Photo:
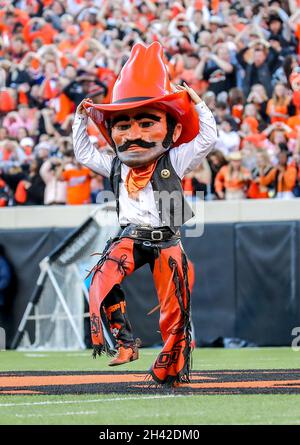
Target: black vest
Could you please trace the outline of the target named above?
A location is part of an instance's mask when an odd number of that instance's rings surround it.
[[[158,161],[151,179],[151,184],[153,189],[156,206],[160,217],[161,226],[168,226],[174,231],[195,215],[184,197],[181,180],[173,168],[168,151]],[[117,156],[113,159],[110,177],[111,186],[116,198],[116,209],[119,218],[119,185],[121,181],[121,167],[122,163]]]

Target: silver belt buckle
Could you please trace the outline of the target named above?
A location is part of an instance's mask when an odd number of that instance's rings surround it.
[[[153,230],[151,233],[151,239],[154,241],[161,241],[163,238],[163,232],[159,230]],[[158,237],[155,236],[158,235]]]

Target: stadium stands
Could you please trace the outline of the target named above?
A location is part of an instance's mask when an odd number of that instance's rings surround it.
[[[183,181],[185,192],[193,199],[197,191],[202,191],[207,200],[252,199],[263,198],[292,199],[299,196],[300,104],[299,44],[300,32],[299,0],[244,1],[166,0],[96,0],[0,0],[0,206],[70,204],[96,203],[99,192],[108,188],[107,180],[83,169],[75,163],[72,149],[71,126],[76,106],[86,96],[93,98],[94,102],[108,102],[114,82],[134,43],[158,40],[164,45],[171,81],[175,84],[186,82],[200,94],[214,113],[218,124],[219,136],[216,148],[197,170],[190,173]],[[89,130],[90,138],[102,150],[110,150],[91,123]],[[83,177],[83,182],[74,189],[72,177]]]

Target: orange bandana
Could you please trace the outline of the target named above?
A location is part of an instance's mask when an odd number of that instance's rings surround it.
[[[133,199],[137,199],[140,190],[144,189],[149,182],[152,176],[156,166],[158,159],[156,161],[149,165],[136,168],[131,168],[128,173],[126,178],[125,185],[128,192],[129,197]]]

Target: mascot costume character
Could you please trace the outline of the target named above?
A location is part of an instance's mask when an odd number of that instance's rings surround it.
[[[105,315],[111,331],[117,342],[117,354],[108,365],[115,366],[138,359],[139,351],[127,314],[125,296],[120,286],[124,278],[146,263],[150,265],[159,301],[160,317],[160,330],[164,346],[149,371],[155,383],[177,386],[180,382],[189,382],[191,347],[190,298],[188,262],[181,243],[179,227],[194,215],[184,198],[181,182],[184,175],[198,166],[213,147],[216,140],[216,124],[211,112],[197,94],[185,84],[172,89],[161,46],[157,41],[147,47],[139,43],[135,45],[114,86],[110,104],[95,104],[89,99],[84,100],[77,108],[73,126],[73,141],[75,155],[78,161],[95,172],[110,178],[111,184],[116,200],[116,208],[122,231],[118,237],[109,240],[98,262],[92,271],[93,275],[90,290],[90,307],[91,331],[94,355],[109,352],[103,333],[101,313]],[[114,154],[99,150],[90,143],[86,128],[88,119],[92,119],[106,140],[113,148]]]

